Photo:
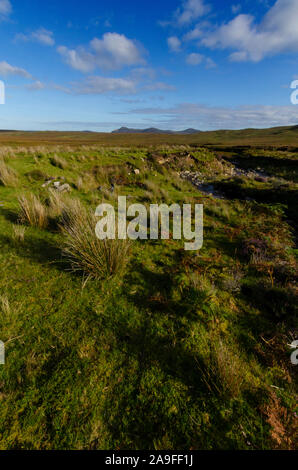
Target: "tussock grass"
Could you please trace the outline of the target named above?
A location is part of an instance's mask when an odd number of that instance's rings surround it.
[[[48,223],[47,210],[43,203],[42,203],[38,197],[31,193],[31,194],[27,195],[23,195],[18,198],[20,208],[19,217],[20,222],[26,224],[40,228],[45,228]]]
[[[204,359],[204,367],[201,371],[203,379],[205,383],[211,392],[227,398],[235,398],[240,395],[246,382],[247,375],[249,370],[249,366],[245,364],[239,354],[239,349],[236,354],[230,345],[228,345],[217,333],[213,337],[206,339],[205,351],[207,352]]]
[[[145,187],[146,187],[147,191],[145,191],[145,198],[148,200],[154,200],[166,203],[170,200],[168,191],[165,189],[161,187],[155,181],[149,180],[144,183]]]
[[[14,224],[12,229],[13,231],[12,237],[15,242],[19,242],[21,243],[23,242],[25,237],[26,227],[21,225],[18,225]]]
[[[7,316],[10,315],[11,311],[11,308],[9,300],[7,296],[5,295],[0,295],[0,312]]]
[[[50,158],[50,162],[52,165],[61,169],[66,169],[68,166],[68,162],[64,159],[63,158],[56,155],[54,155],[54,156]]]
[[[10,167],[5,163],[3,159],[0,159],[0,184],[4,186],[9,186],[14,187],[17,185],[18,181],[18,176],[16,172]]]
[[[57,219],[62,216],[63,212],[65,211],[67,207],[70,202],[70,198],[67,194],[58,192],[50,187],[49,192],[49,196],[47,202],[47,213],[49,218],[53,219]]]
[[[83,175],[79,175],[75,183],[75,187],[76,187],[78,191],[86,193],[90,191],[96,190],[99,185],[95,178],[93,174],[87,174]]]
[[[126,240],[100,240],[95,236],[96,219],[92,212],[86,209],[79,200],[72,200],[72,203],[68,207],[63,216],[61,227],[62,232],[65,237],[63,252],[65,257],[70,261],[73,271],[83,272],[87,278],[98,279],[108,278],[122,272],[128,262],[130,253],[130,242]]]

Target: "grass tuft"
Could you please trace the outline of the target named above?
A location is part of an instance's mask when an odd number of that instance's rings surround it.
[[[56,155],[55,154],[52,158],[51,156],[50,162],[52,165],[56,167],[64,170],[65,169],[68,167],[68,162],[64,159],[63,158]]]
[[[31,193],[27,196],[25,195],[19,196],[18,201],[20,206],[19,219],[21,223],[28,224],[35,227],[44,228],[47,226],[48,222],[47,212],[46,208],[43,204],[38,197]]]
[[[63,252],[66,258],[70,261],[73,271],[79,271],[84,273],[88,278],[97,279],[102,279],[111,277],[122,272],[129,260],[130,252],[130,242],[126,240],[100,240],[95,236],[96,219],[92,212],[86,209],[79,200],[72,200],[72,203],[68,207],[63,216],[63,220],[61,226],[61,230],[65,237]]]
[[[0,159],[0,184],[4,186],[9,186],[14,187],[16,186],[18,181],[18,177],[15,171],[6,164],[3,159]]]
[[[20,242],[21,244],[24,240],[25,236],[26,227],[19,225],[14,224],[13,227],[13,232],[12,237],[15,242]]]

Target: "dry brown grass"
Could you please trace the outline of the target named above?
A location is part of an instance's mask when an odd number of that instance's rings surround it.
[[[248,378],[249,367],[242,359],[237,349],[235,353],[231,345],[225,344],[227,343],[216,333],[208,337],[203,340],[204,348],[204,365],[200,369],[203,380],[210,392],[229,398],[235,398],[239,396],[247,383],[250,383],[250,387],[254,386],[250,375]]]
[[[14,241],[22,243],[24,241],[25,235],[26,227],[21,225],[15,225],[14,223],[13,228],[13,232],[12,237]]]
[[[129,260],[130,252],[130,242],[126,240],[100,240],[95,236],[96,219],[93,213],[85,208],[79,200],[72,200],[71,205],[69,205],[63,216],[63,220],[61,226],[61,230],[65,237],[63,252],[66,258],[70,261],[73,271],[83,272],[86,278],[101,279],[108,278],[123,271]]]
[[[20,222],[22,223],[41,228],[45,228],[48,223],[47,210],[43,203],[42,203],[38,197],[31,193],[31,194],[27,195],[23,195],[18,198],[19,203],[20,207],[19,218]]]
[[[54,155],[54,156],[50,158],[50,162],[52,165],[61,169],[66,169],[68,167],[68,163],[64,158],[57,156],[59,155]]]
[[[90,191],[96,190],[97,189],[99,185],[95,178],[93,174],[88,173],[84,175],[79,175],[75,183],[76,188],[80,191],[83,192],[87,193]]]
[[[274,391],[270,391],[270,397],[269,404],[265,407],[264,411],[267,421],[270,426],[270,433],[274,448],[280,450],[295,450],[297,444],[298,428],[298,421],[294,411],[290,411],[284,407]]]
[[[10,186],[14,187],[17,185],[18,181],[18,176],[16,172],[4,162],[4,161],[1,157],[0,162],[0,183],[4,186]]]
[[[0,295],[0,313],[1,311],[4,315],[9,316],[11,313],[11,309],[9,300],[7,296],[5,295]]]
[[[68,205],[71,204],[71,200],[68,194],[58,192],[54,189],[50,188],[49,191],[49,196],[47,202],[47,211],[48,217],[52,219],[56,219],[62,216],[63,212],[67,209]]]

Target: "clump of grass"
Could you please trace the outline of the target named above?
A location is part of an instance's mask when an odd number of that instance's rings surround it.
[[[21,244],[24,240],[25,235],[26,227],[21,225],[15,225],[14,223],[13,228],[13,232],[12,237],[15,242],[20,242]]]
[[[10,186],[14,187],[17,185],[18,181],[18,177],[15,171],[5,163],[3,159],[0,159],[0,184],[4,186]]]
[[[154,200],[159,201],[165,203],[169,201],[169,195],[166,189],[162,188],[155,182],[151,180],[144,182],[144,185],[147,191],[145,191],[144,195],[146,200]]]
[[[206,343],[204,362],[204,366],[201,370],[203,379],[209,390],[213,393],[229,398],[235,398],[240,395],[247,381],[248,367],[242,359],[239,353],[239,349],[236,353],[216,332],[212,338],[205,339]],[[251,382],[250,387],[253,386]]]
[[[18,198],[18,201],[20,206],[19,219],[21,223],[28,224],[35,227],[44,228],[47,226],[48,222],[47,212],[46,208],[43,204],[38,197],[31,193],[27,196],[23,195]]]
[[[61,227],[62,232],[65,237],[63,252],[66,258],[70,261],[73,271],[83,272],[87,279],[103,279],[121,273],[127,264],[130,256],[130,242],[126,240],[99,240],[95,235],[96,219],[93,213],[85,208],[79,200],[72,200],[72,202],[68,207],[63,216]]]
[[[67,206],[69,198],[66,194],[60,193],[55,190],[51,189],[49,189],[49,197],[47,201],[48,207],[47,206],[47,211],[49,218],[54,219],[61,217]]]
[[[88,192],[94,190],[99,186],[93,174],[88,173],[84,175],[79,175],[75,183],[76,188],[80,191],[83,192]]]
[[[68,166],[68,162],[64,159],[63,158],[56,155],[54,155],[54,156],[50,158],[50,162],[52,165],[61,169],[66,169]]]
[[[1,295],[0,298],[0,311],[5,315],[10,315],[11,311],[11,309],[8,297],[5,295]]]

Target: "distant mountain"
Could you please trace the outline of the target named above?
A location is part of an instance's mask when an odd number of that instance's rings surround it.
[[[122,128],[112,131],[113,134],[162,134],[187,135],[200,133],[201,131],[194,129],[190,128],[185,130],[180,131],[164,130],[159,129],[155,128],[139,129],[135,129],[124,127],[120,127]]]

